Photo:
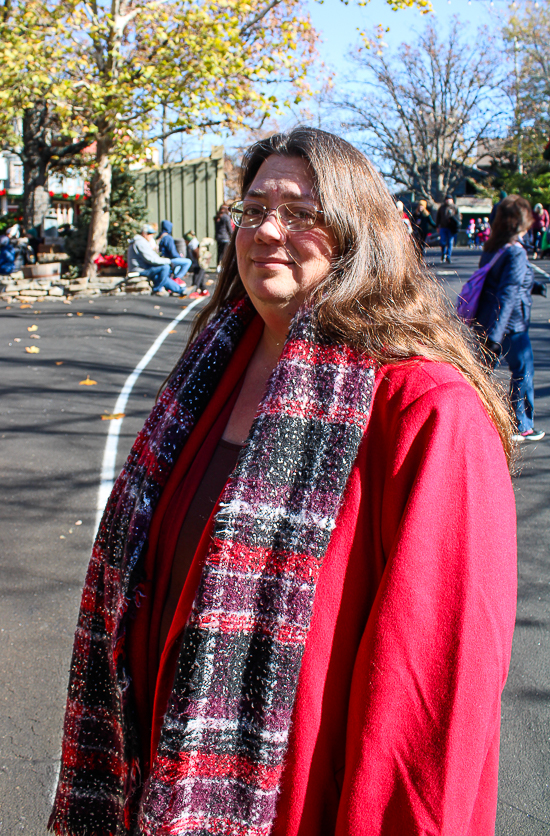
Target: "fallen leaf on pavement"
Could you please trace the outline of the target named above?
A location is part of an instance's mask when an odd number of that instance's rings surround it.
[[[33,332],[39,329],[37,324],[32,324],[34,325],[28,326],[27,330],[30,332]]]
[[[81,312],[77,312],[77,314],[75,315],[79,316],[83,316],[83,313]]]
[[[155,309],[157,310],[161,308],[160,307],[159,305],[155,305],[154,308]]]
[[[125,413],[114,413],[110,414],[102,414],[101,416],[101,420],[117,420],[122,418],[125,417]]]
[[[169,332],[171,334],[177,333],[177,329],[174,329]]]
[[[14,338],[14,342],[20,342],[21,340],[21,338]]]
[[[21,304],[20,307],[22,309],[30,308],[33,306],[30,304]]]
[[[163,312],[161,311],[159,311],[159,316],[163,316]]]
[[[94,315],[94,319],[98,320],[99,318],[100,320],[100,316],[96,315]]]
[[[72,312],[70,312],[66,314],[68,317],[72,317],[73,316]]]
[[[112,333],[112,329],[111,328],[107,328],[109,329],[106,329],[107,334],[108,333]]]
[[[58,365],[62,365],[64,361],[56,361],[55,364]]]
[[[65,539],[67,538],[63,535],[60,535],[60,539]]]
[[[30,338],[36,339],[40,339],[40,335],[36,334],[32,334],[31,333]]]
[[[97,385],[97,381],[90,379],[89,375],[87,375],[86,379],[82,381],[80,381],[79,385],[86,385],[88,386]]]
[[[36,346],[28,346],[24,348],[27,353],[36,354],[40,352],[40,348]]]

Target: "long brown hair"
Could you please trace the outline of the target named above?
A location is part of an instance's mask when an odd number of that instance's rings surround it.
[[[529,229],[534,220],[530,202],[515,193],[506,197],[499,203],[489,237],[484,246],[484,251],[495,252],[506,244],[518,239],[519,234]]]
[[[500,435],[506,456],[510,462],[512,422],[502,394],[486,369],[476,358],[476,345],[470,331],[460,322],[435,278],[426,269],[383,181],[364,155],[346,141],[332,134],[309,127],[299,127],[288,133],[281,133],[255,143],[244,155],[241,178],[241,196],[245,195],[264,160],[273,154],[304,159],[308,166],[321,207],[338,243],[339,255],[334,261],[330,272],[313,291],[309,302],[314,305],[322,329],[331,338],[366,353],[380,363],[397,362],[417,356],[453,364],[476,389]],[[212,298],[199,315],[191,336],[191,341],[222,306],[246,295],[238,273],[234,233],[224,255],[218,284]]]

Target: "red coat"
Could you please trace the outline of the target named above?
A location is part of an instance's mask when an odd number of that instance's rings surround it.
[[[516,599],[516,534],[514,497],[500,441],[474,390],[455,369],[441,364],[419,362],[384,368],[379,372],[371,420],[355,466],[317,588],[314,614],[302,665],[287,763],[273,836],[491,836],[495,831],[501,698],[510,658]]]
[[[515,614],[516,578],[515,510],[512,488],[500,440],[475,391],[453,367],[417,360],[379,370],[370,422],[351,475],[337,523],[319,579],[311,628],[305,647],[278,810],[272,836],[492,836],[495,824],[501,694],[508,670]],[[155,749],[178,652],[178,637],[186,621],[208,539],[205,531],[183,592],[158,675],[152,745]],[[147,691],[147,681],[139,682],[150,622],[144,605],[141,633],[135,624],[129,652],[135,661],[133,678],[138,693]],[[238,356],[211,403],[214,416],[241,373]],[[164,514],[160,507],[151,540]]]

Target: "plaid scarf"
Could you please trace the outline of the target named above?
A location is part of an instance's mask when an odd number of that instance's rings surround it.
[[[323,339],[312,315],[303,311],[296,317],[237,465],[222,494],[201,579],[183,637],[174,684],[154,762],[145,787],[140,787],[138,745],[123,650],[126,624],[136,603],[153,512],[177,458],[218,384],[255,312],[246,298],[220,312],[183,357],[137,439],[107,505],[86,578],[74,648],[65,723],[61,774],[49,827],[62,836],[103,836],[107,834],[268,836],[273,823],[303,653],[312,615],[316,584],[353,463],[368,422],[375,374],[372,363],[351,349]]]

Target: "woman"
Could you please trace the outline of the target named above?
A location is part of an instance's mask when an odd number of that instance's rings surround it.
[[[488,263],[501,248],[503,253],[487,274],[479,301],[475,327],[490,352],[498,357],[502,354],[508,363],[511,373],[510,395],[516,418],[517,429],[513,439],[520,441],[538,441],[544,437],[545,431],[534,429],[534,359],[528,331],[530,320],[533,275],[521,238],[532,226],[532,214],[529,201],[517,195],[509,195],[499,205],[491,232],[480,260],[480,267]]]
[[[236,226],[215,294],[198,319],[191,344],[172,373],[115,486],[96,541],[85,588],[73,660],[60,781],[50,826],[56,833],[237,834],[244,836],[344,836],[434,833],[491,835],[495,822],[500,700],[509,661],[515,606],[515,514],[506,457],[510,450],[508,416],[484,370],[477,365],[463,329],[420,266],[415,248],[387,189],[364,156],[340,138],[309,127],[256,142],[243,159],[242,198],[231,209]]]
[[[421,199],[412,215],[413,225],[413,234],[423,255],[426,247],[426,239],[429,232],[436,229],[436,225],[432,218],[427,206],[427,200]]]

